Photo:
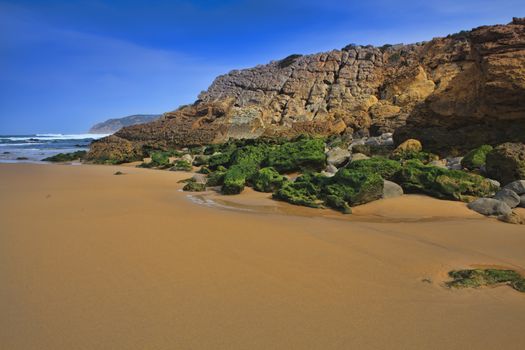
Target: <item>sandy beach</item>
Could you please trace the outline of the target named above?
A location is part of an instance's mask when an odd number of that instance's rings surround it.
[[[525,272],[525,227],[491,220],[467,209],[465,204],[412,195],[371,203],[354,209],[354,214],[345,216],[334,211],[302,208],[271,200],[268,194],[247,191],[239,196],[182,193],[178,180],[188,177],[186,173],[141,169],[125,166],[0,164],[0,348],[9,349],[314,349],[522,349],[525,323],[525,295],[507,287],[455,290],[443,287],[449,270],[477,266],[499,266]],[[117,169],[127,174],[114,177]]]

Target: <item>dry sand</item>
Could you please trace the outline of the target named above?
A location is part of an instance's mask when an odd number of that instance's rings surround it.
[[[412,196],[375,202],[355,209],[355,215],[344,216],[334,212],[295,207],[267,199],[268,195],[251,192],[239,196],[197,195],[191,201],[176,182],[186,174],[125,167],[1,164],[0,169],[0,349],[11,349],[402,349],[523,349],[525,336],[525,295],[506,287],[471,290],[448,290],[441,285],[450,269],[482,265],[511,267],[523,272],[525,265],[525,227],[501,223],[468,211],[463,204]],[[116,169],[128,174],[114,177]]]

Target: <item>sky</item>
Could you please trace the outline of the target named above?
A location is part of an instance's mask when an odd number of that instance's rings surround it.
[[[194,101],[201,90],[206,90],[216,76],[234,69],[245,68],[283,58],[293,53],[306,54],[342,48],[350,43],[376,45],[418,42],[486,24],[502,24],[510,22],[513,16],[525,16],[525,1],[519,0],[368,1],[322,0],[248,0],[160,1],[118,0],[110,1],[92,0],[44,1],[30,0],[0,1],[0,134],[65,133],[83,133],[97,122],[134,114],[160,114]]]

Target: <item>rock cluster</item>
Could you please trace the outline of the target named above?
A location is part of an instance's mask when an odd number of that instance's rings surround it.
[[[525,217],[512,210],[513,209],[520,206],[525,208],[525,180],[518,180],[508,184],[503,188],[497,192],[493,198],[480,198],[471,203],[467,204],[469,208],[481,214],[489,216],[496,216],[502,221],[515,224],[525,224]]]
[[[417,44],[376,47],[350,45],[340,50],[310,55],[292,55],[282,60],[248,69],[234,71],[216,78],[208,90],[200,94],[195,103],[164,114],[162,118],[150,123],[122,128],[113,138],[102,139],[93,147],[89,158],[103,157],[129,149],[129,158],[146,149],[167,149],[171,147],[224,142],[228,139],[256,138],[261,136],[292,137],[301,134],[328,135],[339,134],[349,138],[395,132],[394,139],[398,145],[409,138],[418,138],[427,150],[437,153],[470,150],[485,143],[495,145],[508,141],[525,142],[525,21],[516,18],[511,24],[487,26]]]

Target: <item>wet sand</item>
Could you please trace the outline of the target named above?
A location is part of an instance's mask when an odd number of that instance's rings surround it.
[[[332,211],[301,208],[268,199],[268,195],[249,191],[240,196],[225,197],[211,193],[189,198],[177,182],[188,174],[126,167],[0,164],[0,349],[396,349],[522,349],[525,324],[525,295],[507,287],[450,291],[442,285],[448,270],[473,266],[502,266],[525,272],[525,227],[498,222],[469,211],[462,203],[441,201],[417,195],[375,202],[355,209],[353,215],[345,216]],[[121,176],[112,175],[118,169],[128,174]]]

